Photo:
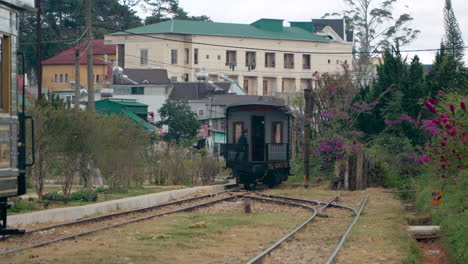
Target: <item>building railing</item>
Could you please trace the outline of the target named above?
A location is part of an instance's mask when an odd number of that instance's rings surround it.
[[[288,156],[290,155],[289,148],[289,144],[285,143],[266,143],[268,144],[263,144],[265,161],[288,161],[290,157]],[[224,148],[225,158],[228,161],[248,161],[252,159],[249,154],[250,150],[248,144],[224,144]]]

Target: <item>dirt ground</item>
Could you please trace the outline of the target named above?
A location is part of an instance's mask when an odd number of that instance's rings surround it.
[[[169,263],[244,263],[270,246],[310,216],[310,212],[299,208],[280,208],[280,206],[256,202],[252,204],[252,214],[243,214],[243,201],[219,203],[213,210],[205,209],[190,213],[185,213],[161,217],[148,221],[134,224],[39,248],[27,250],[13,255],[2,256],[1,263],[28,263],[32,264],[47,263]],[[369,193],[369,201],[364,212],[345,243],[335,263],[400,263],[405,259],[411,239],[406,232],[402,206],[391,194],[383,193],[383,189],[369,189],[365,191],[349,192],[327,190],[323,187],[304,188],[293,188],[286,184],[277,189],[267,190],[266,193],[326,201],[340,192],[341,196],[340,203],[356,208],[365,196]],[[326,248],[327,255],[346,227],[342,222],[338,231],[332,228],[321,230],[311,230],[309,237],[304,233],[292,240],[309,244],[314,244],[316,248]],[[332,239],[322,242],[316,237],[330,232]],[[290,259],[283,263],[301,263]],[[326,217],[317,220],[327,222]],[[322,263],[325,258],[321,258],[317,263]]]

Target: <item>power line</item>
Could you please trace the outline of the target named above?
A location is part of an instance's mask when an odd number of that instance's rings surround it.
[[[142,36],[144,37],[156,39],[176,42],[193,44],[209,46],[218,47],[238,49],[254,50],[261,51],[275,52],[288,53],[311,54],[336,55],[341,55],[364,54],[383,53],[386,51],[375,51],[365,52],[361,51],[347,52],[312,52],[298,51],[282,50],[270,49],[247,47],[237,46],[217,44],[200,42],[196,42],[187,40],[181,40],[173,39],[162,37],[154,36],[146,34],[138,33],[131,32],[127,30],[121,30],[101,25],[94,24],[94,26],[102,28],[109,30],[113,30],[123,32],[132,35]],[[400,52],[415,52],[438,51],[442,49],[438,48],[433,48],[431,49],[423,49],[403,50],[398,51]],[[464,46],[463,49],[468,49],[468,46]]]

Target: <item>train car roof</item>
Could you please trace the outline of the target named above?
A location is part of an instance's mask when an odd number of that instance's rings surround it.
[[[238,99],[243,99],[239,101],[231,104],[226,105],[226,114],[234,108],[245,106],[270,106],[285,113],[285,114],[292,115],[292,111],[288,105],[284,104],[284,100],[283,100],[279,98],[268,96],[259,96],[248,95],[244,96],[238,96]]]

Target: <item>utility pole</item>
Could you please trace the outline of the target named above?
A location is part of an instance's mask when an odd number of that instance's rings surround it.
[[[39,103],[41,102],[42,98],[42,66],[41,62],[42,58],[41,53],[41,24],[42,26],[41,17],[42,10],[41,7],[41,0],[36,0],[37,14],[36,13],[37,22],[36,26],[37,44],[36,43],[37,51],[37,65],[37,75],[38,95],[38,99]],[[25,96],[24,93],[23,96]]]
[[[75,49],[75,89],[74,108],[77,110],[81,109],[80,108],[80,51],[79,44]]]
[[[311,137],[310,139],[311,132],[312,110],[313,107],[312,102],[312,90],[310,87],[304,90],[305,105],[304,138],[304,175],[303,184],[306,189],[308,187],[308,183],[310,179],[310,147]]]
[[[93,53],[92,30],[92,21],[91,4],[91,0],[86,0],[86,17],[87,39],[88,44],[87,57],[87,71],[88,93],[88,110],[93,112],[95,111],[94,94],[94,83],[93,60]]]

